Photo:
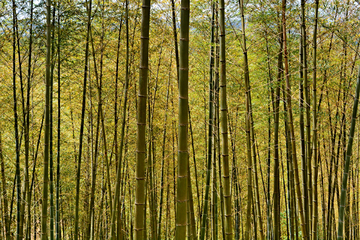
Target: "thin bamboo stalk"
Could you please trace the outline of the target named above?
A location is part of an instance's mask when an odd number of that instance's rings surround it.
[[[291,143],[292,149],[291,148],[292,154],[292,160],[294,172],[297,196],[301,226],[303,234],[303,239],[308,239],[306,224],[305,220],[304,215],[303,203],[301,198],[302,194],[301,193],[299,176],[298,169],[297,157],[296,152],[296,145],[294,133],[295,133],[294,129],[292,108],[291,101],[291,89],[289,76],[289,72],[288,55],[287,48],[286,25],[286,0],[282,0],[282,27],[283,33],[284,55],[284,66],[285,72],[287,100],[288,108],[288,116],[289,122]]]
[[[317,32],[318,16],[319,0],[315,0],[315,21],[314,25],[313,46],[313,141],[312,145],[313,149],[312,149],[314,160],[314,171],[313,190],[312,195],[313,193],[313,205],[312,214],[313,212],[312,219],[313,217],[312,224],[312,239],[315,240],[317,239],[318,231],[318,169],[319,165],[318,160],[318,142],[317,144],[318,138],[317,133],[318,129],[317,120],[317,76],[316,77],[317,69]]]
[[[220,0],[220,5],[219,9],[220,13],[220,73],[220,109],[221,113],[220,117],[220,121],[222,141],[221,148],[222,161],[224,185],[224,210],[223,215],[225,219],[225,227],[223,231],[225,235],[225,239],[229,240],[233,238],[232,235],[232,217],[230,177],[229,165],[228,140],[228,129],[227,112],[228,110],[227,105],[226,82],[226,60],[225,37],[225,4],[224,0]]]
[[[46,82],[45,105],[45,136],[44,159],[43,182],[43,196],[41,224],[41,240],[48,240],[47,225],[47,220],[48,184],[48,173],[49,151],[49,131],[50,131],[49,127],[50,117],[49,119],[50,103],[50,90],[51,92],[50,83],[50,72],[51,50],[51,19],[50,15],[51,11],[51,0],[47,0],[46,5],[47,14],[46,17],[47,26],[46,33],[46,41],[47,45],[46,52]]]
[[[347,183],[348,175],[350,167],[350,162],[352,154],[352,150],[353,140],[355,129],[357,113],[358,109],[358,105],[360,89],[360,66],[358,76],[355,96],[353,108],[353,112],[352,116],[351,125],[349,136],[346,153],[345,163],[342,182],[341,187],[341,191],[340,204],[339,211],[338,228],[337,239],[339,240],[343,239],[343,224],[345,208],[346,201],[347,187]]]
[[[81,166],[83,142],[84,125],[85,115],[87,86],[88,70],[89,43],[90,38],[91,22],[91,18],[92,0],[89,0],[89,2],[87,2],[88,6],[87,11],[88,9],[87,28],[86,40],[85,53],[85,57],[84,64],[85,62],[84,73],[83,94],[82,101],[82,105],[81,118],[79,148],[77,168],[76,179],[76,199],[75,213],[75,217],[74,240],[78,240],[79,236],[79,210],[80,188],[80,184]],[[48,239],[44,239],[42,240],[46,240]]]

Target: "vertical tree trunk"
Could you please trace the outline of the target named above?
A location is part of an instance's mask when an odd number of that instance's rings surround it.
[[[175,7],[175,0],[171,0],[172,8],[172,16],[173,32],[174,36],[175,52],[176,65],[177,73],[177,80],[179,84],[179,52],[177,36],[176,18]]]
[[[21,190],[20,167],[20,144],[19,140],[18,121],[17,102],[16,79],[16,40],[17,20],[16,7],[15,0],[13,0],[13,7],[12,5],[13,11],[13,100],[14,122],[15,143],[16,151],[16,159],[15,163],[16,173],[16,180],[17,202],[17,220],[16,235],[16,239],[18,240],[22,239],[21,215],[22,209],[21,194]]]
[[[232,130],[231,124],[229,124],[229,129],[231,141],[231,146],[233,153],[233,165],[232,176],[235,193],[234,200],[235,198],[235,238],[236,240],[240,239],[240,230],[239,232],[240,224],[240,210],[241,212],[240,205],[240,199],[241,197],[239,188],[240,189],[238,177],[238,169],[236,165],[236,140],[235,142],[236,136],[236,131]],[[238,115],[236,112],[236,119],[238,119]],[[236,125],[236,121],[233,127],[234,129]],[[218,117],[216,113],[215,118]],[[215,119],[215,123],[216,121],[218,119]]]
[[[50,187],[49,185],[50,195],[50,240],[54,240],[54,177],[53,144],[53,91],[54,93],[53,86],[54,75],[55,59],[55,6],[53,7],[52,16],[52,21],[51,48],[51,61],[50,84],[50,89],[51,87],[50,94],[50,134],[49,159],[50,163],[49,164],[49,175],[50,183],[49,181]]]
[[[227,108],[226,83],[226,61],[225,38],[225,5],[224,0],[220,0],[220,8],[219,6],[220,14],[220,107],[221,115],[220,120],[222,140],[221,152],[223,165],[224,191],[224,210],[223,214],[225,218],[225,227],[224,232],[227,240],[232,239],[232,218],[231,199],[230,184],[229,163],[228,156],[229,158],[228,149],[228,143]]]
[[[213,208],[214,214],[214,235],[213,239],[218,239],[219,233],[218,223],[219,215],[219,206],[222,207],[218,203],[220,198],[218,197],[220,192],[219,189],[221,181],[221,177],[219,175],[219,188],[218,186],[217,175],[218,173],[216,168],[217,166],[216,161],[220,162],[219,156],[220,156],[219,122],[219,64],[220,66],[219,57],[219,30],[218,11],[219,5],[217,0],[215,3],[215,40],[214,38],[215,46],[215,50],[214,54],[215,59],[215,63],[214,76],[215,74],[214,83],[214,92],[213,96],[214,116],[213,129],[214,127],[213,138],[213,167],[212,171],[213,177],[213,185],[214,191],[213,195],[214,209]],[[221,166],[218,164],[218,171],[220,170]],[[233,169],[237,166],[234,164]]]
[[[339,240],[343,239],[343,225],[345,208],[346,204],[347,186],[347,182],[350,165],[350,162],[352,154],[352,147],[354,134],[355,130],[356,118],[357,114],[360,89],[360,67],[359,70],[358,77],[357,81],[356,92],[354,101],[351,125],[348,142],[346,153],[345,163],[343,177],[341,187],[341,191],[340,204],[339,211],[338,228],[337,239]]]
[[[83,90],[82,103],[81,118],[80,133],[79,148],[77,168],[76,179],[76,195],[75,216],[74,240],[78,240],[79,236],[79,216],[80,182],[81,166],[82,154],[83,136],[86,105],[86,93],[87,81],[88,67],[89,45],[91,26],[91,16],[92,4],[92,0],[89,0],[87,8],[87,12],[88,16],[87,21],[87,28],[86,39],[85,54],[84,65],[85,63],[84,72]]]
[[[302,34],[300,38],[299,49],[299,53],[300,51],[299,58],[300,63],[299,72],[299,113],[300,137],[301,155],[301,159],[302,181],[302,186],[304,193],[302,197],[303,197],[304,204],[305,218],[306,222],[308,222],[308,209],[309,205],[308,200],[308,195],[306,189],[308,189],[308,181],[307,177],[308,177],[307,171],[306,150],[305,133],[304,110],[304,61],[303,63],[304,57],[303,37]]]
[[[41,136],[42,131],[44,122],[45,114],[43,114],[39,131],[39,134],[37,142],[36,149],[33,156],[33,165],[32,178],[30,188],[30,190],[28,191],[32,192],[33,187],[34,189],[34,198],[36,197],[36,193],[34,185],[35,185],[36,170],[35,172],[36,167],[38,152],[40,146]],[[36,239],[36,224],[38,219],[37,218],[35,212],[36,214],[36,209],[37,207],[35,203],[34,208],[34,215],[33,213],[34,219],[33,227],[34,229],[34,239]],[[29,222],[30,227],[27,227],[31,229],[31,222]],[[30,201],[28,202],[31,202],[31,194],[30,197]],[[29,234],[31,237],[30,231]]]
[[[124,96],[123,115],[121,133],[120,137],[121,137],[120,141],[119,158],[119,164],[117,170],[115,191],[113,205],[113,210],[111,214],[111,239],[114,240],[117,238],[116,235],[115,225],[116,219],[118,219],[120,215],[120,207],[117,205],[121,203],[119,201],[120,195],[121,173],[122,156],[124,143],[125,131],[126,119],[127,101],[128,97],[129,79],[129,58],[130,54],[129,45],[129,5],[128,0],[126,0],[126,70],[125,83]],[[150,8],[150,4],[146,5]]]
[[[274,119],[274,188],[273,186],[274,194],[274,235],[275,239],[279,239],[281,234],[280,227],[280,201],[281,197],[280,192],[280,175],[279,170],[280,166],[279,159],[280,161],[279,152],[279,121],[280,115],[279,117],[280,111],[280,84],[283,74],[283,37],[281,33],[282,31],[282,27],[280,24],[279,28],[279,32],[280,32],[278,40],[280,46],[278,58],[278,62],[277,71],[278,69],[277,77],[275,93],[275,100],[273,105]],[[269,239],[271,234],[268,234],[268,239]],[[270,191],[268,194],[270,195]]]
[[[0,130],[0,150],[1,172],[2,188],[3,186],[2,193],[3,193],[2,196],[3,201],[2,205],[2,209],[4,213],[4,219],[5,227],[4,225],[6,240],[10,240],[10,222],[8,210],[8,201],[6,186],[5,169],[3,153],[2,140],[2,134]]]
[[[57,22],[58,26],[57,33],[58,31],[57,54],[57,65],[58,69],[57,69],[58,91],[58,109],[57,116],[58,114],[57,131],[57,162],[56,183],[56,220],[55,218],[56,227],[55,232],[56,230],[56,240],[60,240],[61,238],[60,216],[60,160],[61,152],[60,154],[61,140],[61,70],[61,65],[60,44],[60,36],[61,38],[60,31],[60,2],[59,0],[58,7],[58,17]]]
[[[300,183],[298,171],[298,166],[296,152],[296,144],[295,140],[292,108],[291,101],[291,89],[289,76],[288,55],[287,49],[286,26],[286,0],[282,0],[282,19],[284,54],[284,67],[285,71],[286,87],[288,111],[288,115],[290,131],[292,159],[293,166],[295,179],[296,188],[298,204],[303,238],[307,240],[308,238],[306,224],[304,216],[303,201],[302,203],[301,194]]]
[[[188,90],[189,44],[189,32],[190,10],[190,0],[181,0],[181,16],[180,39],[179,77],[179,111],[178,116],[179,122],[178,133],[179,131],[178,140],[178,168],[177,191],[176,224],[176,231],[175,240],[186,240],[187,211],[187,206],[188,196],[187,192],[188,164],[188,143],[187,145],[188,137]]]
[[[33,29],[33,0],[31,0],[30,5],[30,20],[29,53],[28,65],[27,92],[26,110],[25,129],[25,186],[24,184],[25,189],[24,193],[25,195],[24,199],[26,199],[27,211],[27,223],[26,234],[25,238],[30,240],[31,223],[30,225],[31,219],[31,207],[30,203],[31,197],[31,193],[29,190],[29,159],[30,149],[29,145],[30,139],[29,141],[30,121],[30,100],[31,78],[32,57]]]
[[[90,194],[90,199],[89,210],[87,223],[85,235],[85,239],[92,239],[92,230],[94,229],[94,225],[92,223],[93,218],[94,220],[95,205],[94,207],[95,195],[96,180],[97,170],[98,151],[99,145],[99,133],[100,119],[102,107],[102,83],[100,78],[99,80],[99,78],[96,61],[95,52],[93,41],[92,31],[90,31],[90,40],[92,47],[92,51],[94,64],[94,68],[96,81],[96,87],[98,90],[98,102],[97,121],[95,137],[95,150],[92,159],[91,181]]]
[[[307,176],[303,176],[306,183],[306,188],[304,188],[304,205],[306,225],[308,236],[310,240],[312,234],[311,229],[312,204],[312,189],[311,191],[312,185],[312,176],[311,151],[310,114],[310,102],[308,80],[308,76],[307,53],[307,44],[305,18],[305,0],[301,0],[301,18],[302,24],[301,23],[302,46],[302,68],[304,80],[304,95],[305,99],[304,104],[305,104],[306,120],[306,135],[305,144],[306,148],[305,155],[306,162],[303,166],[305,175]]]
[[[47,215],[48,193],[48,174],[49,152],[49,142],[50,124],[49,126],[50,120],[50,94],[51,90],[50,81],[50,77],[51,45],[51,0],[47,0],[46,5],[47,12],[46,19],[47,26],[46,33],[46,76],[45,74],[46,82],[45,105],[45,124],[44,157],[43,184],[42,210],[41,229],[41,240],[48,240],[47,227]]]
[[[317,30],[318,16],[319,0],[315,0],[315,18],[313,38],[313,141],[312,145],[313,149],[312,149],[314,160],[314,171],[313,190],[312,194],[313,194],[313,204],[312,214],[313,212],[312,219],[312,239],[315,240],[317,239],[318,231],[318,183],[317,185],[318,177],[318,169],[319,165],[318,160],[318,142],[317,144],[318,138],[317,133],[318,129],[317,120],[317,77],[316,75],[317,71]]]
[[[148,86],[148,59],[149,37],[150,8],[150,0],[143,0],[142,15],[141,38],[141,52],[139,74],[139,92],[138,97],[137,120],[137,134],[136,177],[136,185],[135,208],[135,240],[142,240],[146,239],[144,228],[145,208],[145,180],[146,182],[145,171],[146,144],[145,140],[146,124],[146,103]]]
[[[161,174],[161,179],[160,196],[159,207],[158,228],[158,235],[157,233],[158,240],[161,240],[161,232],[162,214],[163,204],[164,186],[165,188],[164,179],[165,158],[166,148],[166,140],[167,120],[167,116],[169,101],[169,97],[170,83],[171,77],[172,57],[172,53],[171,56],[169,67],[170,67],[168,83],[167,83],[166,104],[165,108],[164,125],[163,133],[162,152]],[[166,236],[166,232],[164,235]]]
[[[197,239],[196,228],[195,218],[194,207],[193,196],[192,191],[191,178],[190,165],[188,160],[188,178],[187,189],[189,198],[188,201],[188,207],[187,205],[188,211],[188,217],[187,222],[188,220],[187,226],[188,224],[188,230],[189,234],[188,235],[188,239],[192,240],[196,240]]]
[[[209,109],[208,132],[207,157],[206,184],[204,202],[203,208],[202,221],[200,233],[200,240],[204,240],[205,236],[205,233],[208,217],[209,194],[210,188],[211,171],[212,149],[213,145],[212,140],[213,140],[212,136],[213,132],[213,121],[214,117],[213,110],[213,95],[214,91],[213,80],[214,56],[214,34],[215,2],[213,2],[212,5],[211,29],[210,46],[210,56],[209,79]]]
[[[251,136],[251,116],[250,95],[249,74],[247,52],[246,40],[245,29],[244,6],[244,4],[242,0],[240,2],[242,28],[243,42],[243,47],[244,69],[244,74],[246,102],[246,113],[245,117],[246,127],[246,149],[247,155],[246,153],[247,159],[247,201],[246,222],[245,239],[252,239],[251,228],[252,208],[253,196],[252,187],[253,189],[252,177],[252,173],[253,169],[252,169]]]

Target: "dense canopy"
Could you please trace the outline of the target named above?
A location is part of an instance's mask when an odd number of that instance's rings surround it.
[[[137,239],[308,239],[360,239],[360,147],[359,130],[356,125],[360,87],[360,2],[356,0],[213,0],[209,1],[191,0],[110,0],[42,0],[0,0],[0,239]]]

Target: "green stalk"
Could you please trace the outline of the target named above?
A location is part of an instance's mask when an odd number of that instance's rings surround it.
[[[273,202],[274,208],[274,231],[275,239],[278,239],[281,234],[280,227],[280,210],[281,212],[280,205],[280,191],[279,168],[280,166],[279,161],[280,157],[279,156],[279,129],[280,107],[279,109],[280,101],[280,84],[282,79],[283,67],[283,38],[281,33],[282,31],[282,27],[280,24],[279,30],[280,34],[278,39],[280,46],[279,50],[277,70],[278,70],[277,75],[277,79],[275,83],[275,100],[273,104],[274,120],[274,204]],[[269,227],[268,239],[270,238],[271,218],[271,210],[269,209],[269,218],[268,229]],[[270,192],[268,192],[269,195],[268,200],[269,208],[271,204],[270,196]]]
[[[15,143],[16,153],[16,160],[15,164],[16,172],[16,178],[17,200],[17,216],[16,239],[18,240],[22,239],[22,216],[21,212],[22,212],[21,190],[20,167],[20,144],[19,140],[18,119],[17,105],[16,82],[16,41],[17,37],[16,36],[17,25],[16,12],[16,5],[15,0],[12,1],[13,19],[13,60],[13,100],[14,122]],[[21,67],[20,72],[21,74]],[[19,48],[19,43],[18,46]],[[20,65],[20,60],[19,63]]]
[[[209,198],[210,185],[211,169],[212,151],[213,143],[212,144],[213,124],[214,117],[213,110],[213,100],[214,88],[213,79],[214,57],[214,29],[215,7],[215,2],[213,2],[212,7],[211,29],[210,50],[210,58],[209,81],[209,104],[208,137],[207,161],[206,180],[206,186],[205,191],[204,204],[202,218],[202,222],[200,234],[200,240],[204,240],[207,221],[208,212]]]
[[[251,142],[251,132],[250,107],[251,109],[250,102],[250,93],[249,78],[248,80],[249,75],[247,63],[246,41],[244,28],[245,28],[244,18],[243,1],[241,0],[240,3],[242,21],[243,45],[244,67],[245,82],[246,100],[246,113],[245,117],[246,121],[246,139],[247,173],[247,201],[246,222],[245,239],[251,239],[251,223],[252,213],[251,215],[252,207],[253,195],[252,190],[253,186],[252,181],[252,165]]]
[[[353,112],[351,121],[351,125],[348,142],[346,153],[344,170],[341,188],[340,206],[339,209],[338,230],[337,239],[339,240],[343,239],[343,224],[344,216],[346,201],[347,189],[346,191],[347,185],[347,183],[348,175],[350,167],[350,161],[352,154],[352,150],[353,140],[355,129],[357,113],[358,109],[358,105],[360,89],[360,66],[357,81],[356,91],[353,108]]]
[[[54,38],[55,32],[54,26],[55,24],[55,7],[53,7],[52,18],[52,26],[51,47],[51,63],[50,82],[50,86],[51,90],[50,93],[50,147],[49,151],[50,157],[50,170],[49,168],[50,172],[49,171],[50,177],[50,184],[49,188],[50,192],[50,240],[54,240],[54,178],[53,145],[53,90],[54,70],[55,62],[54,64],[55,48],[55,36]]]
[[[51,89],[50,82],[50,76],[51,46],[51,0],[47,0],[46,5],[47,12],[46,19],[47,24],[46,35],[47,42],[46,55],[46,73],[45,77],[46,81],[45,106],[45,137],[44,144],[45,142],[44,151],[44,159],[43,182],[43,190],[42,205],[41,236],[41,240],[48,240],[47,231],[47,216],[48,194],[48,174],[49,152],[49,140],[50,140],[49,136],[50,128],[49,130],[50,117],[49,119],[50,113],[50,93]]]
[[[221,150],[223,166],[224,190],[224,210],[223,214],[225,218],[225,228],[223,231],[225,234],[225,239],[228,240],[232,239],[232,222],[231,201],[229,165],[228,140],[228,129],[227,112],[226,85],[226,61],[225,38],[225,5],[224,0],[220,0],[220,8],[219,6],[220,14],[220,112],[221,110],[220,120],[222,140]]]
[[[85,62],[84,72],[83,89],[82,104],[81,121],[80,130],[79,151],[76,178],[76,198],[75,215],[75,219],[74,240],[78,240],[79,234],[79,208],[80,182],[82,153],[83,139],[84,125],[86,105],[86,94],[88,67],[89,44],[91,25],[91,18],[92,0],[88,1],[90,2],[86,2],[89,4],[87,10],[88,10],[87,29],[86,40],[85,55],[84,64]]]
[[[141,38],[140,60],[139,75],[139,92],[138,97],[137,120],[137,138],[136,169],[136,185],[135,208],[135,240],[142,240],[146,239],[145,232],[145,226],[144,222],[145,214],[145,185],[146,181],[145,172],[146,144],[145,134],[146,132],[146,108],[148,77],[148,59],[149,37],[150,8],[150,0],[143,0],[142,15]]]
[[[32,54],[33,32],[33,0],[31,0],[30,5],[30,25],[29,48],[28,70],[27,85],[27,97],[26,108],[25,131],[25,182],[24,186],[25,188],[24,195],[25,193],[24,200],[26,197],[27,211],[27,223],[26,234],[25,238],[30,240],[30,236],[31,226],[30,224],[31,220],[31,212],[30,214],[31,206],[30,208],[31,193],[29,190],[29,155],[30,151],[29,144],[30,140],[29,139],[30,117],[30,105],[31,73]]]
[[[318,139],[317,132],[318,131],[317,127],[317,94],[316,96],[317,88],[317,79],[316,75],[317,71],[317,63],[316,59],[317,53],[317,30],[318,16],[319,0],[315,0],[315,21],[314,25],[313,44],[313,142],[312,144],[313,148],[312,150],[314,158],[314,170],[313,193],[313,207],[312,214],[313,212],[312,219],[313,217],[312,224],[312,239],[315,240],[317,239],[317,233],[318,211],[318,188],[317,184],[318,178],[318,152],[317,143]]]
[[[302,48],[302,68],[304,80],[304,92],[305,102],[306,126],[305,125],[306,133],[305,145],[306,147],[306,155],[305,153],[306,164],[304,164],[304,169],[306,173],[305,179],[307,188],[304,188],[304,201],[306,224],[307,232],[311,240],[311,226],[312,204],[312,196],[311,192],[312,184],[312,179],[311,149],[310,113],[310,101],[309,92],[308,77],[307,54],[306,24],[305,15],[305,0],[301,0],[301,18]]]
[[[129,58],[130,54],[129,45],[129,17],[128,12],[129,14],[128,0],[126,0],[126,72],[125,77],[124,96],[123,115],[121,132],[120,139],[119,160],[119,164],[117,170],[115,191],[112,211],[111,216],[111,240],[116,239],[116,232],[115,225],[116,219],[119,219],[120,215],[120,204],[119,200],[120,196],[121,172],[122,157],[123,151],[124,142],[125,134],[126,116],[127,104],[128,95],[129,79]],[[103,121],[103,111],[101,107],[102,121]],[[105,129],[103,122],[103,131],[103,133]],[[105,142],[105,135],[104,137],[104,144]]]
[[[304,239],[308,239],[307,235],[306,222],[304,215],[303,203],[301,198],[302,194],[301,193],[299,176],[298,169],[298,165],[296,151],[296,145],[294,125],[292,108],[291,101],[291,88],[289,76],[289,72],[288,53],[287,48],[286,25],[286,0],[282,0],[282,23],[283,37],[284,59],[284,65],[286,84],[286,96],[288,108],[288,116],[290,132],[291,146],[292,159],[294,175],[295,177],[295,181],[297,196],[299,211],[302,231]]]
[[[58,25],[58,35],[57,52],[58,56],[57,61],[58,66],[57,64],[58,69],[57,69],[58,91],[58,113],[57,134],[57,157],[56,190],[56,212],[55,221],[56,229],[55,227],[56,235],[56,240],[60,240],[61,239],[60,218],[60,150],[61,140],[60,142],[61,136],[61,101],[61,75],[60,68],[61,70],[60,45],[60,2],[59,0],[58,9],[58,17],[57,21]]]
[[[5,228],[4,227],[5,232],[4,234],[6,240],[10,240],[10,222],[8,208],[8,198],[6,188],[5,168],[3,153],[2,140],[2,133],[0,130],[0,162],[1,170],[2,190],[3,195],[2,193],[3,202],[1,203],[4,216]]]
[[[179,123],[178,134],[178,168],[177,191],[176,223],[176,231],[175,240],[182,240],[186,239],[187,213],[187,208],[188,194],[187,188],[188,166],[188,147],[187,143],[188,139],[188,88],[189,44],[189,31],[190,9],[190,0],[181,0],[181,15],[180,38],[180,47],[179,70],[179,108],[178,119]]]
[[[160,194],[159,208],[158,225],[158,232],[157,236],[158,240],[161,240],[161,230],[162,216],[163,202],[164,182],[164,171],[165,165],[164,167],[165,162],[166,142],[167,119],[167,115],[169,102],[169,93],[170,87],[171,73],[171,69],[170,69],[169,73],[169,77],[167,85],[166,102],[165,112],[164,121],[163,135],[162,150],[162,154],[161,173],[161,180],[160,185],[161,183]],[[172,62],[172,53],[171,55],[170,64],[170,68],[171,68]]]

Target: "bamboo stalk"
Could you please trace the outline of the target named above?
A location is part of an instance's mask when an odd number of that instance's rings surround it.
[[[89,0],[88,5],[87,11],[88,9],[87,28],[86,40],[85,53],[85,57],[84,64],[85,62],[84,73],[83,93],[82,102],[82,106],[81,117],[79,148],[77,168],[76,179],[76,199],[75,213],[75,217],[74,240],[78,240],[79,234],[79,212],[80,184],[81,166],[83,142],[85,113],[86,103],[86,95],[88,68],[89,45],[91,26],[91,18],[92,0]],[[46,238],[42,240],[47,240]]]
[[[313,149],[312,149],[314,160],[314,171],[313,190],[312,195],[313,193],[313,208],[312,213],[313,211],[312,219],[313,217],[312,224],[312,239],[315,240],[317,239],[318,231],[318,173],[318,169],[319,165],[318,160],[318,138],[317,133],[318,129],[317,120],[317,76],[316,77],[317,69],[317,30],[318,16],[319,0],[315,0],[315,21],[314,25],[313,46],[313,141],[312,145]]]
[[[49,127],[50,117],[49,119],[50,103],[50,90],[51,92],[50,83],[50,72],[51,50],[51,19],[50,15],[51,11],[51,0],[47,0],[46,5],[47,14],[46,17],[47,26],[46,33],[46,41],[47,45],[46,52],[46,82],[45,105],[45,136],[44,159],[43,182],[43,196],[41,226],[41,240],[48,240],[47,225],[47,219],[48,185],[48,173],[49,151],[49,131],[50,131]]]
[[[213,103],[214,87],[213,80],[214,58],[214,33],[215,27],[214,29],[215,13],[215,2],[213,2],[212,5],[211,29],[210,46],[210,56],[209,79],[209,103],[208,101],[209,108],[208,131],[207,157],[206,180],[205,194],[203,206],[202,222],[201,226],[200,235],[200,240],[204,240],[206,227],[208,220],[208,214],[209,196],[210,188],[211,168],[211,164],[213,151],[213,137],[212,139],[214,118]]]
[[[188,143],[187,145],[188,137],[188,98],[189,52],[189,32],[190,10],[190,0],[181,0],[181,16],[180,39],[179,77],[179,111],[178,116],[179,122],[178,133],[178,168],[177,191],[176,223],[176,231],[175,240],[181,240],[186,239],[187,211],[187,206],[188,196],[187,192],[188,164]]]
[[[358,76],[355,96],[353,108],[353,110],[351,122],[351,126],[349,136],[346,153],[345,163],[342,182],[341,185],[341,191],[340,204],[339,211],[338,228],[337,239],[339,240],[343,239],[343,226],[345,207],[346,201],[347,187],[347,183],[348,175],[350,167],[350,162],[352,154],[352,150],[353,140],[355,129],[357,114],[360,89],[360,66]]]
[[[288,55],[287,49],[286,26],[286,0],[282,0],[282,27],[283,33],[284,55],[284,67],[285,71],[286,87],[288,110],[288,115],[290,131],[292,159],[293,167],[294,171],[295,181],[299,211],[302,231],[304,239],[308,239],[306,224],[305,220],[304,215],[303,203],[301,198],[302,194],[301,193],[299,176],[298,169],[297,157],[296,152],[296,145],[294,133],[295,133],[293,121],[293,117],[291,101],[291,89],[289,76]]]
[[[219,9],[220,13],[220,73],[220,109],[221,113],[220,118],[221,133],[222,139],[221,149],[223,173],[224,185],[223,184],[224,190],[224,210],[223,215],[225,219],[225,227],[223,231],[225,235],[225,239],[228,240],[232,239],[232,217],[230,177],[229,165],[228,140],[228,131],[227,110],[228,112],[227,103],[226,78],[226,60],[225,37],[225,4],[224,0],[220,0],[220,5]]]
[[[136,184],[135,207],[135,225],[134,227],[136,240],[142,240],[146,239],[144,222],[145,216],[145,190],[146,188],[145,183],[146,179],[145,174],[145,163],[146,145],[145,141],[146,123],[146,105],[148,85],[148,58],[149,36],[150,3],[150,0],[143,0],[142,15],[141,38],[141,52],[139,74],[139,88],[138,101],[137,124],[137,141],[136,170]]]

